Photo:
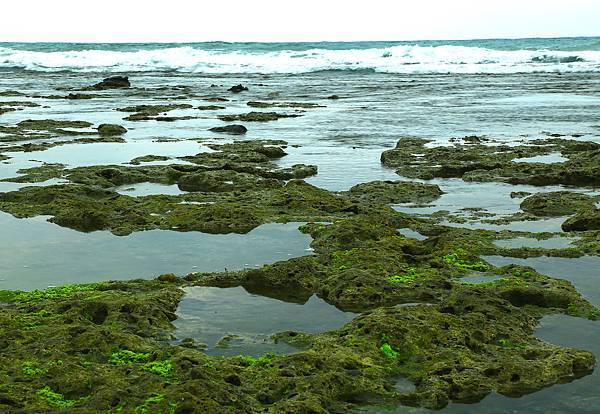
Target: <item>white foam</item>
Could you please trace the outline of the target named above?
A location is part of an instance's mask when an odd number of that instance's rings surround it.
[[[371,70],[390,73],[488,73],[600,71],[600,51],[579,51],[575,52],[540,50],[526,50],[504,51],[476,47],[456,46],[411,46],[404,45],[385,48],[334,50],[314,49],[303,51],[292,51],[288,50],[254,53],[238,51],[207,51],[188,46],[171,48],[130,51],[91,50],[52,52],[29,51],[0,47],[0,67],[15,67],[37,71],[53,71],[68,70],[88,72],[93,71],[110,71],[117,72],[170,70],[197,73],[301,73],[328,70]]]

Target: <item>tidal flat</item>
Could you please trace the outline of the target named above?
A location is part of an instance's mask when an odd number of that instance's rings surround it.
[[[532,413],[592,413],[599,403],[596,389],[600,315],[600,84],[586,73],[506,74],[396,74],[355,71],[327,71],[302,74],[213,75],[170,72],[151,73],[39,72],[33,78],[16,69],[3,71],[0,87],[0,123],[0,411],[8,413],[426,413]]]

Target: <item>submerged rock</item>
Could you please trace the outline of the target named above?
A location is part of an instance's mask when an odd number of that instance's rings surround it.
[[[233,124],[235,125],[230,125],[210,128],[209,131],[210,131],[218,133],[224,133],[234,135],[242,135],[246,133],[247,132],[247,128],[245,126],[237,124]]]

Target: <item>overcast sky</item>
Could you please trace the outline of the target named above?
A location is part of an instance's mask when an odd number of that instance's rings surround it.
[[[600,36],[600,0],[344,0],[160,0],[133,1],[123,0],[17,0],[3,2],[1,10],[0,41],[133,42],[182,42],[222,40],[227,41],[332,41],[444,39],[585,36]]]

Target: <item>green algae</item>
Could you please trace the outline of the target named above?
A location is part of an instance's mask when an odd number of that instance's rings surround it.
[[[151,354],[149,353],[138,353],[133,351],[127,350],[119,350],[119,351],[112,353],[109,358],[109,362],[116,365],[123,365],[144,362],[150,358]]]
[[[52,407],[57,408],[64,409],[72,407],[77,404],[77,400],[71,400],[67,399],[61,394],[54,392],[50,387],[46,386],[38,391],[37,394],[40,397],[46,400],[47,404]]]
[[[489,270],[489,265],[484,262],[480,260],[473,261],[468,259],[465,259],[466,251],[460,249],[453,252],[446,254],[443,258],[444,262],[450,265],[454,266],[463,270],[471,270],[484,271]]]
[[[158,375],[162,377],[167,378],[171,375],[172,367],[172,363],[169,359],[164,361],[153,361],[142,365],[141,369],[148,372]]]

